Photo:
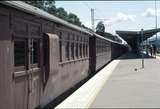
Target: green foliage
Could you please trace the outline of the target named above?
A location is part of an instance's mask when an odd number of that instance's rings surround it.
[[[58,16],[59,18],[63,18],[61,19],[67,20],[68,15],[66,11],[65,12],[64,8],[60,8],[62,7],[56,9],[56,16]]]
[[[29,4],[39,8],[43,10],[48,11],[48,9],[50,9],[51,7],[51,9],[55,7],[55,2],[53,1],[37,0],[33,0],[35,1],[23,1]]]
[[[96,33],[103,36],[105,31],[105,27],[102,21],[98,22],[98,23],[96,27]]]
[[[68,14],[66,10],[65,12],[65,9],[61,7],[60,8],[56,8],[54,0],[47,1],[45,0],[36,0],[32,1],[23,1],[29,4],[39,8],[48,12],[49,13],[54,15],[62,19],[74,24],[79,26],[85,27],[84,25],[82,26],[82,24],[80,20],[77,15],[76,15],[72,13],[70,13]]]
[[[114,41],[120,42],[121,44],[122,41],[119,37],[106,32],[105,31],[105,27],[102,21],[98,22],[98,23],[96,27],[96,33],[106,38],[110,39]]]
[[[46,11],[51,14],[55,14],[56,13],[56,9],[55,2],[53,1],[47,1],[46,4],[47,8]]]
[[[75,14],[71,13],[70,14],[69,12],[67,21],[74,24],[81,26],[81,24],[80,20]],[[83,24],[83,26],[84,26],[84,25]]]

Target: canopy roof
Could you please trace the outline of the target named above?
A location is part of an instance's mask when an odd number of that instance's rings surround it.
[[[141,37],[141,31],[117,31],[115,32],[125,40],[128,42],[128,40],[131,40],[136,38]],[[156,29],[144,30],[143,33],[144,40],[151,37],[158,32],[160,32],[160,28]]]
[[[117,34],[121,37],[131,46],[132,50],[132,51],[136,51],[137,53],[138,49],[138,43],[142,42],[141,37],[141,31],[116,31]],[[158,32],[160,32],[160,28],[157,29],[143,30],[143,40],[147,40],[146,39],[151,37]]]

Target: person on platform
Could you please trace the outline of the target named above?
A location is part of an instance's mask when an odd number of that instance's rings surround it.
[[[156,45],[155,44],[151,45],[153,46],[153,56],[156,57]]]
[[[151,57],[152,57],[152,44],[149,48]]]

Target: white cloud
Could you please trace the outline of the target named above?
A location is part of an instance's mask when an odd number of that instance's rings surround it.
[[[91,21],[88,21],[84,22],[84,25],[89,28],[91,28]]]
[[[84,24],[86,27],[91,28],[92,27],[91,22],[92,21],[85,21]],[[100,21],[95,21],[94,23],[95,29],[97,25],[97,23]]]
[[[116,14],[117,15],[110,18],[106,21],[105,22],[106,25],[113,25],[113,24],[122,22],[127,21],[134,21],[134,20],[136,17],[136,15],[128,15],[121,12],[120,12]]]
[[[155,9],[151,8],[147,8],[143,14],[142,12],[142,16],[149,17],[154,17],[155,15]],[[157,16],[160,16],[160,9],[157,9]]]
[[[104,21],[104,25],[108,27],[106,28],[111,27],[115,24],[117,23],[129,21],[134,21],[136,17],[136,15],[131,15],[125,14],[121,12],[117,13],[116,15],[109,18],[107,19],[109,20]],[[90,28],[91,28],[91,21],[88,21],[84,22],[84,25]],[[96,26],[99,21],[95,21],[95,28]]]

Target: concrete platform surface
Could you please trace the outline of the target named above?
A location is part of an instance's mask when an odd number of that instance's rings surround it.
[[[101,70],[88,81],[72,94],[61,103],[57,106],[55,107],[56,109],[67,108],[89,108],[89,107],[94,100],[96,96],[103,87],[103,86],[106,82],[108,78],[109,78],[113,71],[116,67],[118,64],[120,60],[114,60]]]
[[[160,61],[159,59],[151,58],[145,58],[144,61],[144,67],[142,70],[142,60],[135,55],[130,53],[128,53],[122,58],[121,58],[119,63],[116,67],[100,92],[90,106],[90,108],[160,108]]]

